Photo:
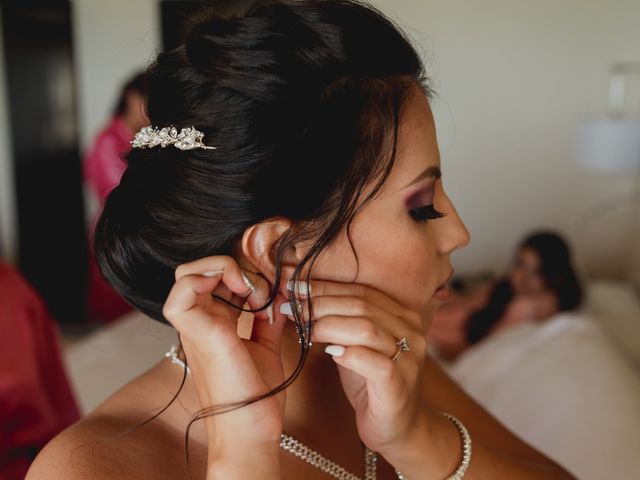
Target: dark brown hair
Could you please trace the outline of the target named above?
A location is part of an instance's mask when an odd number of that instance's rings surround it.
[[[280,281],[280,263],[286,250],[302,238],[315,241],[292,275],[295,281],[308,263],[307,281],[316,258],[344,228],[348,233],[352,217],[375,196],[394,165],[399,119],[415,85],[429,98],[431,94],[420,56],[398,27],[377,9],[361,0],[264,0],[238,3],[238,9],[204,9],[191,23],[182,46],[160,54],[148,70],[149,89],[147,110],[152,126],[195,127],[204,132],[206,143],[218,149],[182,151],[173,148],[133,149],[127,156],[128,166],[119,184],[108,197],[96,228],[95,249],[99,267],[110,284],[136,308],[163,323],[162,307],[174,281],[176,266],[206,256],[233,253],[233,248],[248,227],[276,215],[291,219],[297,228],[286,233],[277,244],[277,267],[275,285],[265,308],[274,301]],[[264,395],[241,402],[202,409],[191,421],[247,405],[285,389],[298,375],[307,355],[309,333],[295,314],[302,345],[300,359],[294,372],[278,387]]]

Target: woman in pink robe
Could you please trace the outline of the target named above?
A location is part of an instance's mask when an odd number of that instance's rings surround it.
[[[84,160],[84,177],[101,206],[113,188],[118,184],[126,166],[124,156],[130,149],[134,133],[144,126],[148,124],[144,103],[147,90],[147,81],[144,72],[136,75],[124,86],[112,118],[106,127],[99,133]],[[92,247],[93,233],[97,217],[93,217],[89,231],[89,238],[88,279],[89,283],[87,305],[87,316],[89,321],[108,322],[131,310],[131,306],[105,281],[100,273],[94,258]]]

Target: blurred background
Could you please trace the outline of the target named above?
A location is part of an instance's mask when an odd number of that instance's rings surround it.
[[[627,408],[619,429],[634,436],[610,448],[640,449],[637,380],[640,376],[640,26],[640,2],[633,0],[531,1],[517,0],[372,0],[408,33],[422,54],[436,94],[433,103],[446,190],[472,236],[469,246],[451,257],[456,274],[453,284],[465,289],[510,270],[518,242],[532,231],[551,230],[562,236],[571,248],[574,265],[585,288],[588,311],[602,318],[599,327],[622,360],[611,362],[626,378],[606,388],[631,402],[622,407],[608,403],[593,404],[590,409]],[[52,350],[52,358],[60,358],[60,377],[69,376],[69,385],[60,401],[77,403],[57,430],[95,407],[105,396],[158,360],[174,339],[172,332],[109,300],[111,311],[101,316],[91,305],[91,285],[90,229],[101,200],[87,178],[85,163],[102,131],[113,121],[114,110],[128,82],[146,67],[157,51],[177,45],[185,17],[206,3],[222,6],[227,2],[136,0],[10,1],[0,2],[0,258],[55,326],[40,329],[48,339],[60,332],[61,348]],[[497,400],[498,380],[509,377],[501,368],[480,387],[477,356],[473,376],[461,362],[449,364],[451,373],[483,404],[537,447],[577,467],[589,456],[589,447],[568,453],[560,448],[576,439],[548,440],[557,435],[545,421],[546,430],[526,430],[537,413],[501,409],[516,400],[512,389]],[[25,448],[27,460],[55,432],[56,426]],[[15,299],[8,286],[0,295],[0,313]],[[565,395],[567,402],[580,401],[594,392],[575,390]],[[571,351],[563,347],[558,363],[571,363]],[[596,466],[590,464],[591,478],[608,478]],[[107,362],[112,366],[97,379],[94,372]],[[119,371],[116,364],[126,352],[129,356]],[[501,357],[492,357],[499,366],[510,362]],[[527,383],[538,385],[542,378],[530,377]],[[503,353],[518,342],[499,346]],[[613,455],[623,467],[626,459]]]
[[[587,274],[640,284],[640,204],[631,195],[638,190],[640,176],[632,171],[593,172],[576,161],[576,128],[586,119],[609,114],[609,87],[613,67],[620,62],[640,62],[640,3],[630,0],[611,3],[603,1],[536,2],[485,0],[481,2],[382,0],[374,2],[400,24],[421,49],[437,95],[434,106],[446,185],[457,209],[472,234],[472,243],[453,257],[457,273],[491,270],[506,265],[515,239],[537,226],[554,227],[567,234]],[[36,2],[2,1],[0,80],[0,251],[5,259],[16,264],[44,296],[61,323],[83,322],[84,235],[88,206],[82,203],[80,158],[109,117],[122,86],[129,77],[146,66],[155,53],[178,39],[181,20],[201,2],[141,0],[100,2],[79,0]],[[625,109],[640,116],[640,73],[628,76]],[[625,194],[629,195],[604,212],[597,206]]]

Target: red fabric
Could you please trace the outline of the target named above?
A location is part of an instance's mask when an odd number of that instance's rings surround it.
[[[59,345],[57,325],[49,313],[44,303],[17,271],[8,264],[0,262],[0,324],[2,333],[0,343],[0,479],[5,480],[23,479],[33,455],[59,432],[80,418],[80,413],[65,372]]]
[[[131,147],[130,141],[134,138],[133,133],[120,117],[114,117],[106,127],[99,133],[84,160],[84,176],[102,206],[111,190],[118,184],[126,166],[123,155],[127,153]],[[133,308],[104,280],[99,270],[92,251],[90,247],[88,254],[88,281],[87,317],[88,322],[108,323],[129,311]],[[94,218],[89,230],[90,234],[89,241],[92,245],[91,239],[97,218]]]

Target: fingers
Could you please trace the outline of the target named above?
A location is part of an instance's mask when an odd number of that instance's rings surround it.
[[[406,384],[402,375],[400,375],[394,363],[387,357],[380,353],[363,346],[347,346],[340,355],[332,355],[335,362],[339,365],[363,377],[368,381],[369,401],[373,404],[377,403],[385,408],[396,403],[404,390]]]
[[[242,299],[246,299],[251,309],[257,309],[263,306],[269,298],[270,286],[263,278],[248,271],[243,271],[231,256],[217,255],[202,258],[197,260],[179,265],[175,270],[176,284],[184,276],[196,274],[212,277],[221,276],[221,282],[213,293],[229,301]],[[270,321],[272,307],[268,307],[266,311],[255,312],[255,316],[266,321]],[[238,307],[242,306],[245,301],[237,301]]]
[[[263,308],[269,299],[271,292],[271,285],[262,277],[248,270],[242,272],[244,284],[250,289],[250,293],[246,299],[251,309],[257,311],[253,313],[256,318],[264,322],[271,324],[274,318],[273,313],[273,304]]]
[[[408,379],[415,375],[427,352],[427,341],[421,331],[410,325],[402,318],[393,315],[376,305],[368,303],[360,298],[347,296],[328,296],[316,297],[317,291],[312,290],[312,311],[313,327],[311,331],[311,342],[331,344],[331,348],[340,350],[345,347],[348,352],[353,347],[362,347],[389,360],[398,352],[398,341],[404,337],[413,351],[400,353],[404,356],[399,366],[403,376]],[[309,320],[309,301],[299,301],[304,307],[302,314],[304,322]]]
[[[258,319],[254,320],[250,340],[260,344],[280,355],[282,342],[282,336],[284,329],[284,327],[288,320],[276,309],[271,323],[264,321]],[[280,303],[286,301],[280,297],[276,297],[273,304],[277,309]]]
[[[208,276],[214,276],[221,275],[224,285],[232,292],[241,296],[245,296],[251,293],[250,288],[245,283],[242,277],[242,271],[236,262],[232,257],[223,255],[216,255],[203,258],[190,262],[179,265],[175,271],[175,277],[177,282],[182,276],[193,274],[198,274]]]
[[[397,345],[395,340],[389,332],[365,318],[359,317],[349,317],[337,315],[331,315],[322,318],[314,324],[312,331],[311,340],[317,343],[327,343],[345,346],[351,346],[358,345],[365,346],[390,358],[397,351]]]
[[[422,335],[424,328],[424,322],[419,314],[403,306],[384,293],[362,284],[344,283],[318,280],[314,280],[309,283],[300,281],[296,284],[288,283],[287,287],[296,294],[297,298],[304,304],[303,315],[305,321],[309,321],[308,302],[307,297],[311,297],[313,313],[312,321],[319,321],[322,316],[332,315],[348,315],[365,317],[370,319],[397,337],[401,338],[411,333]],[[314,323],[314,327],[319,326]]]
[[[215,288],[221,280],[219,275],[212,277],[193,274],[191,275],[183,275],[174,285],[168,296],[163,308],[163,315],[173,325],[183,338],[196,343],[206,343],[209,338],[220,336],[235,343],[240,341],[235,332],[235,328],[232,322],[226,321],[214,321],[214,316],[223,318],[227,315],[225,307],[213,304],[209,295],[210,291]],[[233,337],[237,337],[237,342]]]
[[[409,311],[403,306],[385,294],[371,287],[362,284],[334,282],[333,281],[313,280],[309,283],[300,280],[298,284],[289,283],[286,287],[297,293],[302,292],[309,291],[313,299],[316,297],[333,296],[348,296],[357,298],[368,304],[375,304],[392,314],[397,315],[411,315]],[[301,298],[308,295],[301,294]]]
[[[271,294],[271,285],[262,277],[248,270],[242,270],[231,256],[215,255],[179,265],[175,272],[176,284],[165,304],[166,316],[182,334],[196,338],[207,333],[207,327],[212,328],[212,319],[205,320],[206,316],[197,314],[188,322],[184,321],[184,315],[180,321],[171,321],[170,317],[175,319],[183,313],[198,305],[207,310],[226,308],[233,308],[199,294],[213,291],[213,293],[241,307],[246,302],[251,310],[255,310],[251,340],[261,344],[279,354],[284,320],[282,315],[277,316],[281,320],[277,325],[272,304],[263,309]],[[237,310],[234,316],[231,312],[227,316],[236,320],[241,312]]]
[[[378,305],[360,297],[327,295],[319,297],[316,290],[312,290],[311,300],[312,316],[309,311],[309,300],[296,300],[303,306],[302,315],[303,321],[309,321],[310,316],[314,322],[312,332],[312,341],[326,342],[335,342],[347,345],[355,344],[360,341],[371,348],[387,352],[391,355],[395,350],[393,336],[400,338],[405,336],[419,334],[420,330],[404,317],[391,313]],[[340,317],[350,321],[340,322]],[[350,335],[354,337],[350,340],[346,337]],[[288,309],[296,308],[289,305]],[[335,335],[331,341],[330,335]]]
[[[230,256],[216,255],[179,265],[175,271],[176,281],[169,294],[163,307],[163,315],[185,338],[196,340],[204,336],[208,338],[213,332],[215,323],[214,316],[217,321],[222,320],[231,330],[236,331],[236,322],[241,311],[214,299],[210,295],[215,294],[240,307],[247,301],[252,308],[260,308],[268,297],[268,284],[264,285],[244,274],[234,259]],[[268,320],[267,311],[255,314],[264,320]],[[184,315],[192,310],[199,310],[197,315]]]

